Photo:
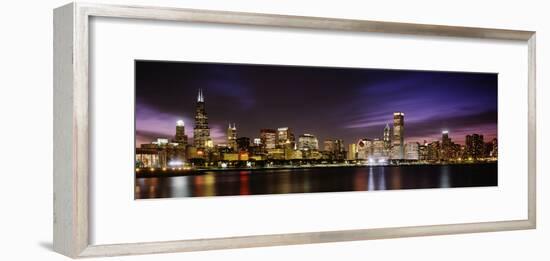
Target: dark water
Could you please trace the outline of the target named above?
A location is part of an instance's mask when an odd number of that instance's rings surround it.
[[[497,163],[492,164],[450,165],[383,166],[373,166],[329,168],[271,170],[207,172],[201,175],[170,177],[160,177],[136,178],[135,199],[150,198],[189,197],[268,194],[327,192],[383,190],[414,189],[462,187],[497,186]]]

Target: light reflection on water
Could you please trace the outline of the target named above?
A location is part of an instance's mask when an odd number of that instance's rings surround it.
[[[400,166],[380,166],[333,168],[293,169],[279,170],[256,170],[236,171],[230,170],[221,172],[209,171],[200,174],[188,176],[136,178],[135,199],[148,198],[193,197],[239,195],[276,194],[320,192],[358,191],[409,189],[461,187],[492,186],[497,186],[497,163],[494,164],[446,165]]]

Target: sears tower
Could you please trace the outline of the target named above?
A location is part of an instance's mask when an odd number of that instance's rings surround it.
[[[205,104],[202,89],[199,89],[198,93],[196,106],[195,113],[195,118],[194,135],[193,139],[194,145],[197,149],[202,149],[209,148],[213,147],[212,140],[210,137],[210,129],[208,126],[208,117],[205,108]]]

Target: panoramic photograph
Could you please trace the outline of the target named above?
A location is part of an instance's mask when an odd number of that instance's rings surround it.
[[[255,195],[301,193],[399,190],[404,189],[440,189],[464,187],[486,187],[498,185],[498,144],[497,137],[498,103],[498,73],[456,72],[302,66],[157,61],[135,60],[135,199]]]

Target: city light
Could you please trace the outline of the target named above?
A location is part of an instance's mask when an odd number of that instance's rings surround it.
[[[181,171],[185,164],[182,159],[193,161],[186,169],[207,168],[264,168],[292,166],[323,166],[353,163],[359,165],[380,165],[425,164],[474,163],[480,161],[496,161],[498,153],[496,139],[487,143],[483,141],[483,135],[475,134],[467,135],[465,145],[453,142],[447,129],[441,129],[442,136],[438,140],[415,142],[405,140],[405,120],[403,112],[395,111],[388,120],[393,120],[393,126],[387,123],[376,138],[364,137],[346,146],[343,140],[333,137],[320,142],[315,134],[305,133],[296,137],[289,127],[269,128],[260,128],[260,138],[238,137],[236,123],[229,123],[226,138],[227,143],[214,144],[208,124],[203,93],[200,89],[196,106],[193,144],[188,144],[183,120],[176,120],[176,132],[174,139],[158,138],[150,144],[142,145],[144,162],[136,162],[140,167],[155,171],[155,167],[167,171],[169,166],[172,171]],[[255,164],[248,160],[255,160]],[[141,170],[137,167],[136,172]]]
[[[174,161],[171,161],[167,164],[170,166],[182,166],[184,163],[182,161],[176,160],[172,160]]]

